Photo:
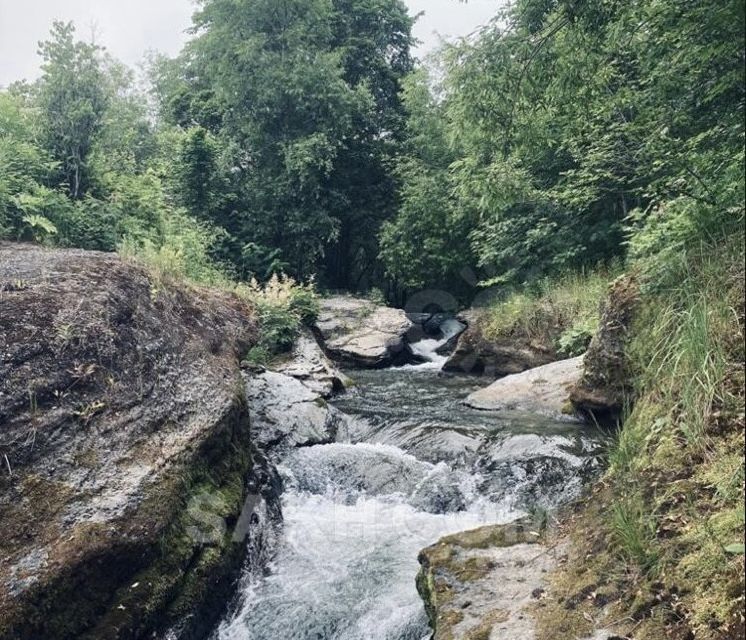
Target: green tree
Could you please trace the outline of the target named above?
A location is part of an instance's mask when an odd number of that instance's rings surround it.
[[[64,182],[71,197],[76,200],[84,196],[90,185],[89,158],[97,133],[101,130],[108,100],[101,62],[101,49],[97,45],[74,41],[75,29],[72,23],[54,22],[49,40],[39,43],[43,74],[38,86],[38,105],[42,112],[44,139],[44,145],[58,162],[60,182]]]
[[[388,275],[400,289],[446,288],[455,292],[461,292],[467,283],[460,275],[461,270],[473,267],[476,262],[470,248],[469,233],[475,222],[464,216],[465,210],[458,207],[453,191],[454,187],[451,165],[458,157],[457,147],[448,140],[447,109],[444,94],[434,86],[431,75],[422,69],[409,76],[404,84],[403,99],[408,113],[406,142],[396,164],[397,174],[401,184],[400,199],[397,215],[382,226],[380,255]]]
[[[347,284],[352,266],[365,253],[369,262],[376,263],[376,235],[382,219],[393,213],[394,187],[388,165],[402,127],[399,80],[412,67],[409,52],[411,21],[399,0],[302,1],[298,0],[239,2],[228,0],[207,0],[195,17],[196,38],[182,54],[179,74],[170,63],[158,60],[154,72],[162,112],[170,122],[188,130],[198,126],[208,134],[191,133],[191,148],[183,148],[181,175],[192,175],[202,161],[212,165],[210,182],[229,197],[212,199],[207,207],[202,196],[192,192],[193,203],[215,223],[225,228],[234,240],[225,251],[241,271],[269,272],[281,266],[301,277],[318,271],[325,259],[330,279]],[[208,139],[215,143],[212,152],[206,146]]]

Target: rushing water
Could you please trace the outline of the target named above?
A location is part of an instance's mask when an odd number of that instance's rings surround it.
[[[598,441],[583,427],[523,414],[502,415],[467,409],[460,401],[484,382],[477,379],[439,376],[440,362],[434,351],[442,342],[426,340],[415,347],[430,361],[422,365],[379,371],[349,371],[357,386],[334,403],[353,418],[350,442],[297,449],[279,466],[286,488],[282,506],[285,520],[283,541],[266,577],[246,577],[238,607],[216,632],[216,640],[422,640],[430,635],[426,618],[415,588],[418,551],[446,534],[490,523],[507,522],[523,514],[525,506],[538,503],[549,507],[576,494],[584,473],[592,469]]]

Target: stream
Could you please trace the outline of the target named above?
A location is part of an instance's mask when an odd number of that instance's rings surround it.
[[[427,339],[413,347],[427,362],[394,369],[346,371],[356,385],[333,403],[352,418],[348,441],[293,450],[278,467],[285,486],[283,498],[284,530],[278,551],[264,576],[248,575],[243,579],[239,603],[219,627],[211,640],[425,640],[431,633],[415,584],[418,552],[445,535],[485,525],[513,521],[535,508],[550,509],[575,497],[597,468],[602,442],[590,427],[529,414],[480,412],[460,404],[467,395],[488,382],[477,378],[438,375],[443,360],[434,352],[442,342]]]

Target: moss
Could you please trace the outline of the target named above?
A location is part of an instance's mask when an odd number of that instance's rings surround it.
[[[48,559],[65,567],[52,582],[38,585],[36,595],[28,599],[33,603],[4,620],[2,632],[23,640],[44,637],[65,639],[144,637],[187,619],[191,625],[182,638],[200,637],[228,602],[228,590],[241,569],[247,546],[231,539],[231,525],[238,519],[243,505],[245,480],[252,466],[245,403],[238,402],[216,427],[213,436],[181,468],[190,470],[187,475],[173,473],[154,486],[134,512],[126,516],[117,530],[108,525],[95,524],[77,527],[59,552],[61,557]],[[189,529],[198,523],[189,509],[190,502],[210,495],[209,515],[227,523],[217,536],[203,544]],[[37,490],[48,498],[39,500],[40,514],[56,508],[54,504],[66,504],[65,488],[49,491],[48,483],[31,476],[26,480],[28,496]],[[51,494],[58,502],[48,502]]]
[[[447,536],[441,539],[438,546],[446,546],[451,545],[467,549],[482,549],[511,546],[521,543],[537,542],[539,538],[538,534],[531,529],[529,522],[521,521],[505,525],[497,525],[484,527]]]
[[[569,640],[591,632],[597,619],[600,626],[614,622],[613,633],[638,640],[676,639],[727,640],[744,637],[744,556],[726,551],[729,545],[743,542],[745,523],[744,513],[743,260],[740,256],[733,267],[723,263],[723,256],[715,251],[688,264],[679,288],[646,295],[641,322],[635,323],[629,344],[637,399],[610,454],[610,470],[592,495],[582,500],[566,526],[565,534],[572,542],[570,559],[553,577],[549,596],[536,607],[542,640]],[[736,270],[741,277],[726,281],[723,276]]]
[[[468,631],[465,636],[465,640],[490,640],[492,630],[495,624],[508,620],[509,614],[503,610],[495,609],[486,614],[478,625],[474,628]]]
[[[228,599],[228,589],[240,570],[246,551],[246,544],[232,539],[232,525],[238,520],[245,498],[245,481],[252,465],[248,437],[241,437],[245,420],[245,405],[239,401],[239,410],[230,416],[224,432],[227,437],[212,442],[199,458],[203,461],[195,467],[188,477],[177,479],[169,489],[154,492],[140,511],[140,518],[148,518],[148,513],[162,508],[164,499],[174,506],[174,519],[161,536],[152,562],[136,574],[117,592],[107,614],[86,637],[121,637],[124,630],[135,635],[144,635],[152,630],[164,630],[189,616],[193,628],[183,632],[182,637],[198,637],[205,633]]]

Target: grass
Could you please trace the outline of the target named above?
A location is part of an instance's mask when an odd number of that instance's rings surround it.
[[[638,640],[674,639],[727,640],[744,638],[744,415],[744,250],[742,237],[726,240],[679,255],[667,268],[665,282],[648,281],[643,289],[641,312],[633,327],[628,354],[631,360],[636,399],[609,453],[609,469],[592,496],[567,523],[567,532],[573,544],[573,558],[554,578],[555,599],[538,612],[540,625],[553,640],[568,640],[587,630],[587,618],[605,618],[617,635]],[[612,595],[601,604],[584,595],[590,590],[593,595],[603,589]]]
[[[649,575],[654,574],[659,557],[655,540],[656,532],[656,523],[654,518],[646,512],[646,506],[640,495],[633,495],[613,503],[610,519],[610,525],[616,551],[630,563],[630,565]]]
[[[606,293],[609,283],[619,272],[618,265],[571,273],[555,278],[542,280],[522,291],[512,293],[505,298],[494,303],[486,313],[483,332],[486,338],[497,341],[505,337],[520,336],[529,341],[535,341],[551,345],[559,352],[569,356],[579,355],[584,352],[598,325],[600,303]]]

